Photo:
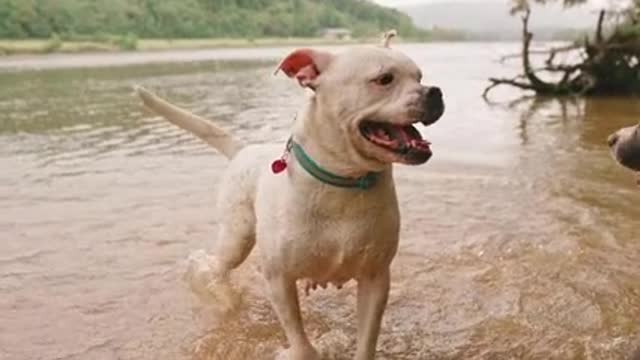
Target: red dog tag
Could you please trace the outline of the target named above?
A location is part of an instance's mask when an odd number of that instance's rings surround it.
[[[285,159],[277,159],[279,160],[275,160],[271,165],[272,172],[275,174],[277,174],[285,170],[287,166]]]
[[[287,167],[287,159],[292,146],[292,140],[290,137],[286,145],[285,149],[280,159],[274,161],[271,165],[271,169],[274,174],[277,174],[283,172]]]

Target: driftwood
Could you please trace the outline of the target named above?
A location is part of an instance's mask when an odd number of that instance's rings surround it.
[[[513,78],[489,78],[490,84],[485,90],[482,96],[486,99],[490,91],[499,85],[508,85],[525,90],[533,91],[538,95],[554,96],[571,95],[619,95],[640,93],[640,37],[632,32],[624,31],[622,26],[616,27],[610,36],[604,34],[604,25],[606,14],[605,10],[600,11],[593,41],[587,37],[582,41],[570,45],[543,50],[530,50],[533,35],[529,30],[530,8],[522,8],[522,49],[520,54],[505,56],[499,60],[503,62],[516,57],[522,59],[522,69],[523,73]],[[573,53],[581,60],[571,63],[558,62],[557,56],[562,53]],[[540,55],[548,55],[542,67],[533,67],[531,59],[531,54]],[[548,73],[555,75],[553,80],[545,80],[540,77],[539,73]]]

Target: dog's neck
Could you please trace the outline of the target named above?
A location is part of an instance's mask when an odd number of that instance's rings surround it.
[[[293,138],[305,151],[312,159],[324,169],[339,176],[355,178],[364,176],[371,172],[379,172],[390,168],[391,164],[383,164],[377,161],[363,158],[352,145],[346,130],[336,126],[337,122],[332,120],[312,98],[294,123]]]

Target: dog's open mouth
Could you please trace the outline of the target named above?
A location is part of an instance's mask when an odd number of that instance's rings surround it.
[[[430,143],[423,138],[416,128],[412,125],[400,125],[388,123],[369,121],[364,120],[359,126],[361,134],[370,142],[377,146],[402,157],[405,162],[412,164],[421,164],[426,162],[431,156]]]

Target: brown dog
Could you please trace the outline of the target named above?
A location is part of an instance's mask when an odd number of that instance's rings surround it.
[[[638,173],[638,185],[640,185],[640,124],[637,125],[623,128],[617,131],[608,137],[608,143],[613,156],[618,163],[627,168]]]

